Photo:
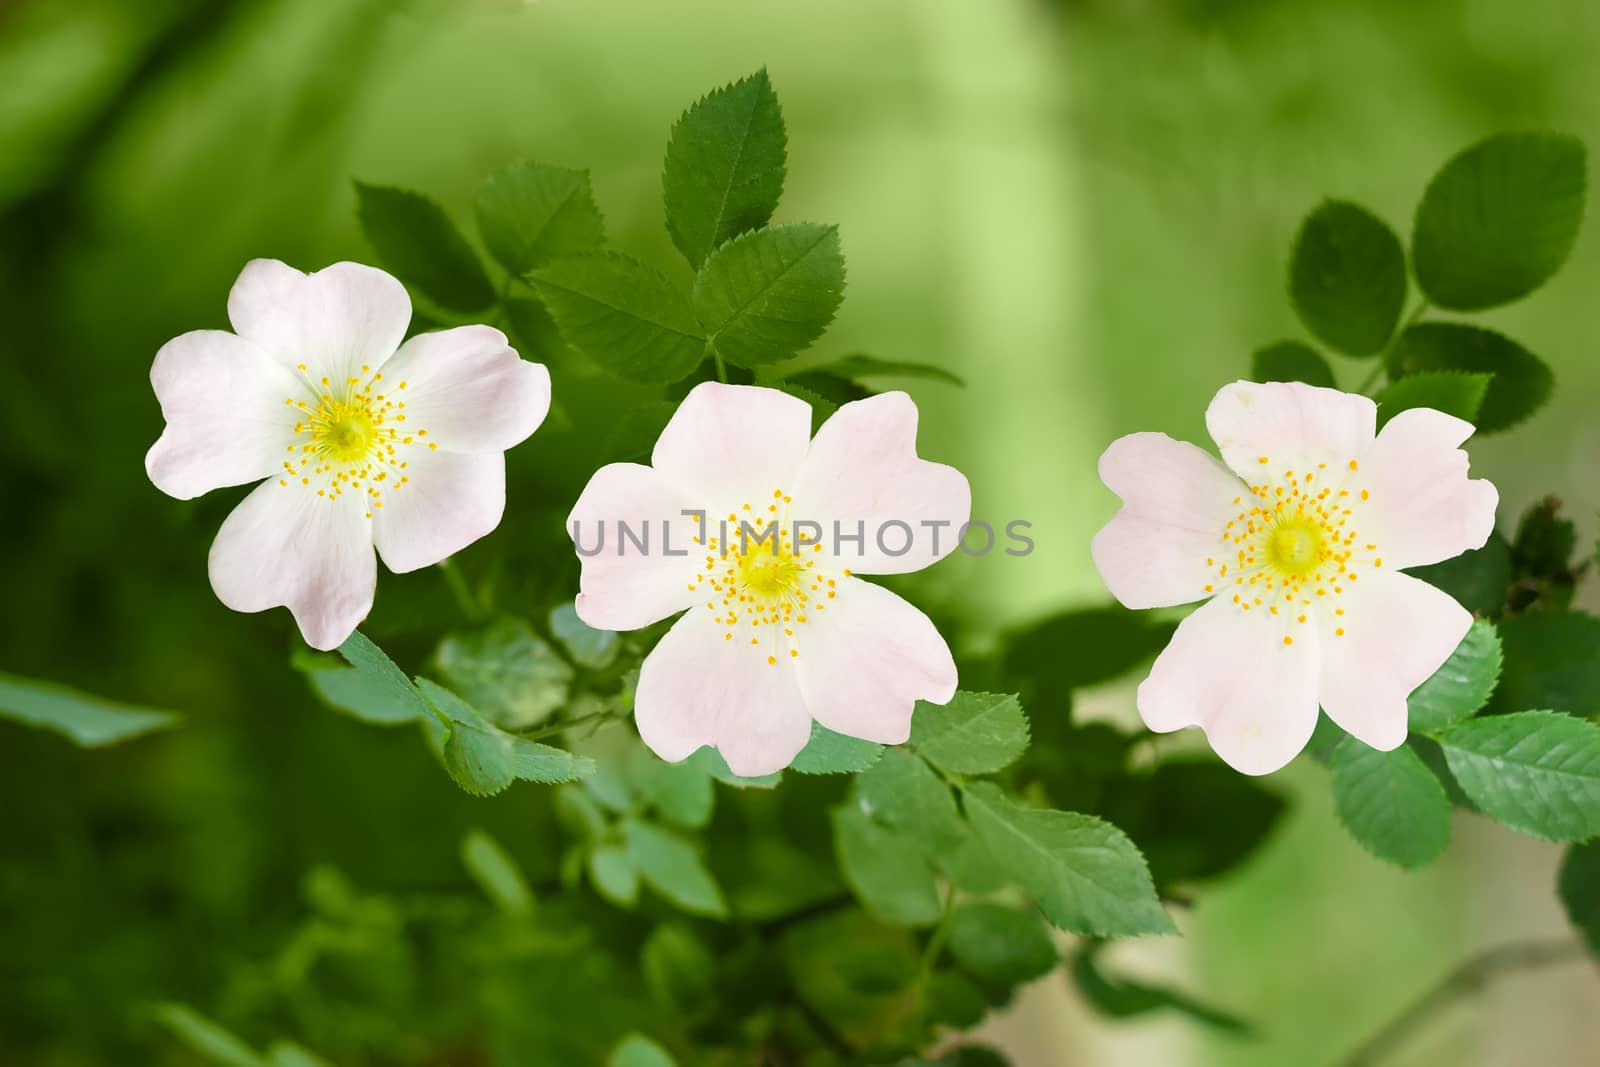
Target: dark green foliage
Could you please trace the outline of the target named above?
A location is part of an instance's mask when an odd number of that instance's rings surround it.
[[[1310,346],[1296,341],[1282,341],[1256,350],[1252,355],[1251,378],[1257,382],[1297,381],[1316,386],[1332,388],[1336,386],[1334,375],[1326,360]]]
[[[1456,371],[1493,375],[1484,393],[1474,422],[1480,434],[1497,432],[1515,426],[1545,404],[1552,390],[1552,372],[1538,357],[1510,339],[1492,331],[1456,323],[1425,322],[1404,329],[1386,358],[1390,375],[1397,378],[1432,371]]]
[[[364,232],[383,265],[409,286],[443,308],[468,312],[483,309],[495,300],[495,291],[475,253],[443,210],[433,200],[412,191],[357,182],[358,214]]]
[[[1400,317],[1407,290],[1405,255],[1398,238],[1386,224],[1356,204],[1329,200],[1307,216],[1296,239],[1290,265],[1289,287],[1295,308],[1304,324],[1314,335],[1334,349],[1352,356],[1373,356],[1383,350]]]

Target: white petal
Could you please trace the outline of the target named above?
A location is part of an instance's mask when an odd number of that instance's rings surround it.
[[[1101,480],[1123,500],[1123,508],[1093,539],[1091,549],[1096,568],[1113,596],[1126,607],[1138,609],[1171,606],[1207,597],[1206,585],[1214,581],[1214,568],[1206,562],[1224,552],[1223,528],[1239,509],[1232,503],[1245,490],[1236,476],[1203,449],[1158,433],[1138,433],[1115,440],[1099,460]]]
[[[1228,465],[1249,483],[1259,481],[1263,474],[1281,475],[1286,470],[1305,471],[1319,463],[1344,464],[1363,455],[1375,437],[1376,405],[1368,397],[1300,383],[1255,383],[1240,381],[1221,388],[1206,412],[1207,427]]]
[[[1317,631],[1314,625],[1293,625],[1293,645],[1282,643],[1289,626],[1262,610],[1245,611],[1219,596],[1186,617],[1138,690],[1136,703],[1144,721],[1153,731],[1166,732],[1193,725],[1201,726],[1215,752],[1234,769],[1253,775],[1271,773],[1288,763],[1308,743],[1317,721]]]
[[[473,325],[412,336],[382,368],[383,379],[374,390],[394,401],[404,401],[407,430],[424,429],[441,450],[476,453],[503,452],[528,437],[543,420],[550,406],[550,376],[545,366],[520,359],[499,330],[483,325]]]
[[[790,520],[808,520],[822,525],[824,545],[834,545],[834,523],[852,540],[840,542],[838,561],[855,571],[872,574],[904,573],[919,570],[953,552],[971,511],[971,493],[966,477],[952,467],[919,459],[916,452],[918,410],[907,393],[891,392],[843,405],[817,432],[795,483]],[[859,546],[853,539],[858,532],[865,534]]]
[[[158,352],[151,370],[151,380],[167,426],[146,457],[147,474],[160,491],[187,500],[216,488],[253,482],[274,473],[283,462],[299,412],[284,402],[302,395],[296,378],[251,343],[225,331],[188,332],[166,343]]]
[[[304,363],[312,380],[327,376],[332,384],[344,383],[349,376],[360,375],[363,363],[376,369],[398,349],[412,314],[409,298],[400,282],[380,269],[344,261],[307,275],[278,261],[260,259],[247,263],[228,297],[228,314],[236,333],[258,344],[290,369]]]
[[[776,389],[704,383],[695,387],[679,406],[655,445],[651,465],[692,500],[692,507],[708,509],[714,522],[718,511],[769,500],[775,489],[791,490],[809,444],[811,411],[809,404]]]
[[[295,483],[285,488],[273,479],[254,490],[225,520],[210,550],[209,569],[213,590],[226,606],[240,612],[255,612],[283,604],[290,609],[307,643],[320,650],[333,649],[344,641],[371,609],[377,579],[370,521],[365,518],[364,497],[351,493],[337,499],[320,497]]]
[[[627,462],[604,466],[593,475],[567,519],[567,528],[579,551],[581,567],[580,590],[575,605],[580,618],[592,627],[628,631],[649,625],[695,604],[698,596],[690,590],[706,553],[691,540],[699,534],[699,522],[681,513],[692,509],[688,496],[650,467]],[[632,537],[624,537],[618,525],[625,523]]]
[[[1322,672],[1319,690],[1321,706],[1338,725],[1373,748],[1389,751],[1403,742],[1407,734],[1407,696],[1435,672],[1454,651],[1471,626],[1472,616],[1449,596],[1421,580],[1386,570],[1364,573],[1360,582],[1347,584],[1339,600],[1344,616],[1325,615],[1321,621]],[[1335,635],[1335,627],[1345,630],[1342,636]]]
[[[407,484],[381,489],[381,506],[371,507],[374,543],[386,566],[398,574],[435,564],[496,529],[505,507],[505,460],[500,452],[477,455],[421,450],[408,453]]]
[[[888,590],[853,578],[838,581],[837,596],[811,612],[806,623],[796,625],[793,641],[802,692],[811,715],[834,732],[887,744],[900,744],[908,739],[915,702],[921,698],[936,704],[946,704],[956,692],[957,670],[947,644],[925,614]]]
[[[747,644],[725,638],[725,630],[707,612],[691,611],[676,622],[643,662],[635,700],[635,716],[641,738],[661,758],[673,762],[685,759],[702,745],[715,745],[735,775],[756,776],[771,773],[788,766],[810,738],[811,719],[805,708],[794,668],[788,664],[769,665],[765,656]]]
[[[1483,546],[1493,530],[1498,493],[1487,480],[1468,480],[1469,455],[1457,447],[1474,432],[1470,423],[1432,409],[1410,409],[1395,416],[1386,425],[1346,485],[1368,489],[1370,496],[1358,514],[1361,539],[1376,544],[1386,566],[1405,567],[1435,563]]]

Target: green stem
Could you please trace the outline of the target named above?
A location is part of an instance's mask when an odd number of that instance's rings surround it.
[[[537,740],[558,734],[570,728],[595,720],[615,717],[618,713],[615,708],[606,708],[544,727],[524,732],[517,732],[517,736],[525,740]]]
[[[728,378],[725,364],[722,357],[716,348],[714,344],[708,342],[708,346],[714,359],[719,383],[728,384]]]
[[[469,622],[480,622],[483,617],[482,609],[463,576],[450,557],[437,563],[438,569],[443,573],[460,609]]]
[[[1554,941],[1527,941],[1491,948],[1464,962],[1370,1037],[1342,1063],[1342,1067],[1371,1067],[1385,1059],[1408,1040],[1415,1031],[1459,997],[1479,991],[1497,976],[1577,961],[1586,955],[1584,947],[1576,941],[1562,939]]]
[[[1376,359],[1376,364],[1372,372],[1359,388],[1359,393],[1368,394],[1380,375],[1384,373],[1387,367],[1388,359],[1395,345],[1406,330],[1415,325],[1430,308],[1430,304],[1424,296],[1394,333],[1385,347]]]

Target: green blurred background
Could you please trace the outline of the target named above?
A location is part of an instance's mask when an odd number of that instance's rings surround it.
[[[855,350],[949,367],[970,386],[918,385],[924,454],[958,464],[973,481],[976,515],[1034,522],[1035,555],[950,560],[919,591],[923,601],[972,620],[973,639],[1064,606],[1104,601],[1087,542],[1114,509],[1094,470],[1106,442],[1140,428],[1203,441],[1203,406],[1263,342],[1300,334],[1283,293],[1286,252],[1300,216],[1328,194],[1365,203],[1403,232],[1426,178],[1452,152],[1495,130],[1553,127],[1600,147],[1600,8],[1584,0],[1077,0],[418,3],[0,0],[0,590],[0,668],[186,713],[185,727],[110,751],[80,752],[54,736],[0,725],[0,1064],[193,1063],[139,1013],[148,1001],[177,998],[213,1010],[243,964],[274,954],[302,916],[301,876],[318,862],[335,864],[359,886],[393,892],[460,888],[457,841],[468,826],[489,826],[538,878],[555,870],[554,833],[527,786],[489,804],[457,793],[413,738],[364,728],[317,707],[287,663],[288,615],[235,616],[216,603],[205,580],[205,547],[239,491],[178,504],[149,486],[141,457],[162,426],[146,373],[161,341],[190,328],[223,327],[226,291],[245,259],[277,256],[305,269],[372,256],[356,228],[351,178],[426,190],[465,223],[477,181],[516,156],[590,169],[613,245],[679,270],[660,218],[659,166],[668,126],[692,99],[764,63],[783,101],[791,141],[783,219],[839,222],[851,277],[844,309],[817,357]],[[1173,976],[1262,1024],[1255,1041],[1210,1035],[1181,1020],[1121,1025],[1093,1017],[1053,975],[985,1029],[1021,1066],[1124,1063],[1275,1065],[1328,1062],[1473,948],[1563,926],[1550,894],[1557,852],[1462,817],[1446,860],[1417,875],[1382,867],[1334,824],[1321,770],[1298,766],[1278,777],[1296,805],[1264,853],[1180,917],[1185,939],[1116,946],[1127,970]],[[1558,493],[1592,544],[1599,505],[1599,242],[1586,233],[1566,271],[1534,298],[1488,317],[1557,369],[1556,401],[1525,427],[1474,446],[1473,463],[1501,486],[1503,527],[1531,500]],[[1576,1064],[1600,1061],[1600,979],[1581,966],[1516,980],[1465,1003],[1394,1058],[1396,1066]],[[581,423],[544,430],[512,457],[512,518],[462,565],[496,575],[503,603],[547,596],[574,573],[549,536],[594,465]],[[371,633],[414,659],[454,605],[432,571],[382,581]],[[1130,685],[1095,694],[1080,713],[1131,720]],[[1367,368],[1344,363],[1340,383],[1353,388]]]

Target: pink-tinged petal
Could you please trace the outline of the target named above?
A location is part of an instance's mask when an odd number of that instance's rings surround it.
[[[686,758],[703,745],[715,745],[735,775],[760,776],[786,768],[809,740],[811,726],[794,669],[788,664],[770,665],[762,650],[724,636],[726,631],[708,612],[692,611],[676,622],[643,662],[635,698],[635,717],[641,738],[658,756],[673,763]]]
[[[700,533],[699,521],[682,513],[692,509],[688,495],[649,467],[628,462],[603,466],[592,477],[568,517],[567,531],[574,538],[581,564],[580,591],[574,604],[579,617],[590,626],[616,631],[642,628],[708,598],[691,590],[708,551],[693,541]]]
[[[411,304],[402,283],[378,268],[343,261],[308,275],[276,260],[259,259],[248,262],[228,295],[228,314],[236,332],[261,347],[290,369],[304,364],[313,382],[328,376],[331,385],[344,384],[351,375],[365,378],[363,364],[377,370],[399,347],[411,317]]]
[[[1320,620],[1322,663],[1319,691],[1321,705],[1336,724],[1371,747],[1387,751],[1403,743],[1407,735],[1407,696],[1445,662],[1469,630],[1473,617],[1451,597],[1424,582],[1401,573],[1384,570],[1364,574],[1359,582],[1347,584],[1338,602],[1345,615],[1324,614]]]
[[[1165,732],[1199,725],[1216,753],[1235,770],[1252,775],[1271,773],[1286,765],[1308,743],[1317,721],[1318,639],[1315,625],[1293,625],[1293,644],[1283,643],[1290,626],[1263,610],[1244,611],[1220,596],[1186,617],[1138,690],[1136,705],[1150,730]]]
[[[1362,504],[1358,517],[1361,539],[1374,545],[1388,567],[1409,567],[1435,563],[1483,546],[1492,532],[1499,493],[1490,481],[1468,479],[1469,457],[1459,446],[1473,433],[1472,424],[1433,409],[1410,409],[1390,419],[1346,486],[1366,489],[1371,497]]]
[[[388,484],[371,508],[374,544],[387,567],[397,573],[405,573],[439,562],[496,529],[505,508],[505,460],[500,452],[476,455],[420,450],[409,453],[406,484]]]
[[[189,499],[221,487],[257,481],[279,470],[294,436],[293,428],[301,413],[284,402],[302,394],[295,377],[251,343],[224,331],[188,332],[166,343],[157,354],[150,375],[167,426],[146,457],[147,474],[159,490],[180,499]]]
[[[1203,449],[1156,432],[1131,434],[1115,441],[1100,458],[1099,471],[1103,482],[1124,501],[1120,512],[1092,539],[1091,550],[1096,567],[1112,595],[1126,607],[1138,609],[1171,606],[1195,601],[1209,595],[1216,571],[1208,562],[1228,550],[1222,531],[1240,509],[1234,502],[1245,490],[1236,476]]]
[[[275,479],[258,487],[226,518],[210,550],[209,570],[212,587],[223,604],[236,611],[255,612],[282,605],[290,609],[308,645],[327,651],[342,643],[371,609],[377,579],[371,521],[365,518],[365,496],[353,493],[326,499],[298,485],[282,486]]]
[[[790,519],[815,521],[823,528],[822,543],[833,547],[835,523],[850,540],[840,540],[836,554],[840,564],[863,574],[892,574],[920,570],[955,550],[961,530],[971,514],[971,493],[966,477],[952,467],[919,459],[916,450],[918,412],[915,403],[904,392],[891,392],[843,405],[817,432],[795,483]],[[852,539],[859,533],[864,535],[860,546]]]
[[[406,432],[427,431],[427,438],[444,450],[469,453],[503,452],[525,439],[541,424],[550,407],[550,375],[543,365],[522,360],[499,330],[479,324],[412,336],[381,369],[382,379],[373,389],[392,402],[405,402]]]
[[[1222,387],[1206,412],[1207,427],[1228,465],[1249,483],[1261,482],[1263,475],[1281,476],[1286,471],[1304,472],[1316,469],[1317,464],[1342,465],[1364,454],[1374,439],[1377,407],[1369,397],[1298,383],[1254,383],[1241,381]]]
[[[767,505],[776,489],[791,491],[810,442],[811,405],[776,389],[707,383],[696,386],[684,399],[656,442],[651,466],[694,501],[690,506],[708,510],[714,523],[722,510],[737,511],[743,503]]]
[[[837,595],[808,613],[807,623],[794,625],[793,649],[802,693],[811,716],[836,733],[887,744],[901,744],[908,739],[914,705],[919,699],[942,705],[954,697],[958,673],[948,646],[926,614],[886,589],[853,578],[837,582]]]

